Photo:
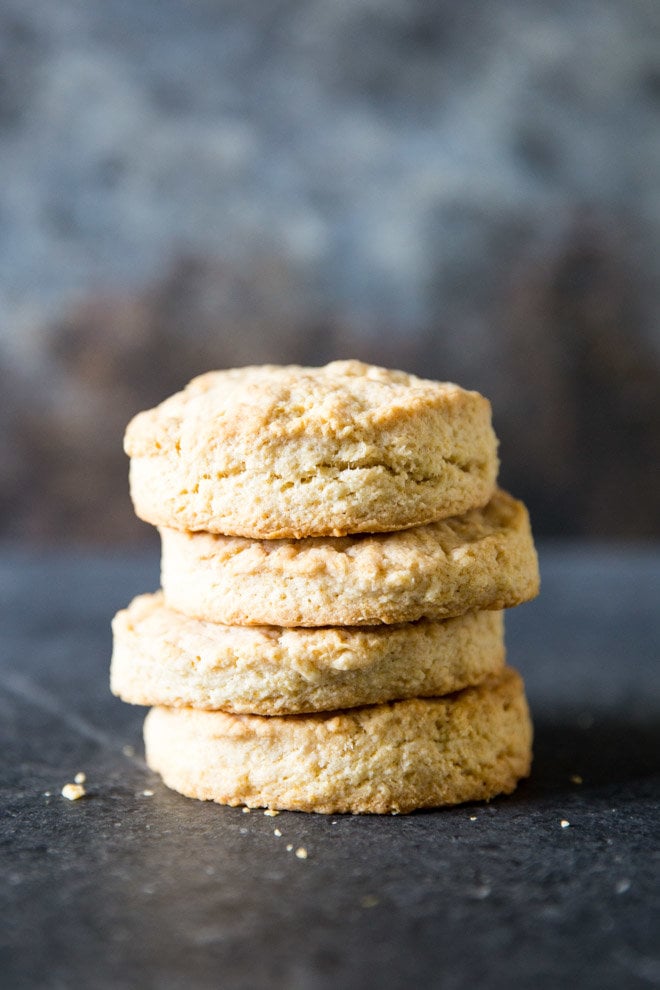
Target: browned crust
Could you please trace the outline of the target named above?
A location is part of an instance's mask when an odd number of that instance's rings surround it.
[[[530,771],[532,730],[521,677],[507,667],[500,676],[445,698],[408,700],[335,713],[270,717],[160,708],[152,709],[145,722],[146,755],[149,766],[162,775],[167,785],[187,796],[225,804],[326,813],[397,813],[476,800],[486,800],[511,791]]]

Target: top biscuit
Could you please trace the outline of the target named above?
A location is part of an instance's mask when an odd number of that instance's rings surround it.
[[[206,373],[153,409],[138,414],[128,425],[124,447],[131,460],[131,494],[137,515],[148,523],[177,529],[265,539],[328,536],[396,530],[424,524],[486,505],[494,489],[498,466],[497,441],[491,425],[490,403],[481,395],[450,383],[435,382],[354,361],[337,361],[320,368],[269,365]]]

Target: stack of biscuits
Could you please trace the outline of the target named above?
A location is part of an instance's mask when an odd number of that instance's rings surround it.
[[[320,368],[265,366],[207,373],[155,408],[138,414],[128,426],[124,447],[131,459],[131,493],[137,516],[159,527],[162,540],[162,591],[138,597],[115,617],[111,687],[126,702],[152,706],[145,723],[146,761],[171,787],[187,796],[233,805],[319,812],[392,813],[488,798],[512,791],[531,766],[531,726],[521,677],[505,665],[502,610],[535,596],[538,590],[538,567],[525,506],[497,488],[498,457],[488,401],[475,392],[354,361],[339,361]]]

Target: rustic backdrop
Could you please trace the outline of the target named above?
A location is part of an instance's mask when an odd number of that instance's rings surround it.
[[[149,529],[131,516],[121,438],[127,419],[208,368],[266,361],[318,363],[352,355],[478,388],[490,396],[502,444],[503,482],[529,502],[538,535],[660,536],[658,469],[660,450],[660,6],[643,0],[503,0],[499,3],[409,0],[260,0],[0,0],[0,534],[14,539],[111,543],[150,539]]]

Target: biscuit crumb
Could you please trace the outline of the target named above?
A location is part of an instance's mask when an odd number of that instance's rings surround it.
[[[573,784],[580,785],[583,783],[583,779],[581,775],[577,774],[574,774],[570,776],[570,780]]]
[[[307,849],[303,847],[299,847],[295,852],[296,857],[300,859],[308,859],[308,854]]]
[[[73,779],[76,784],[84,784],[86,781],[86,774],[83,772],[78,772]]]
[[[568,820],[562,819],[560,823],[562,829],[566,829],[570,826],[570,822]]]
[[[291,852],[293,849],[293,845],[291,844],[287,844],[286,849],[286,851]]]
[[[268,808],[264,810],[264,815],[269,817],[273,817],[278,816],[280,812],[277,810]]]
[[[143,790],[142,795],[146,797],[150,797],[154,795],[154,791],[146,789],[148,790]]]
[[[242,812],[243,814],[250,813],[251,811],[251,809],[249,807],[245,806],[242,808]]]
[[[477,820],[477,816],[470,816],[469,820],[471,821],[475,821]]]
[[[281,837],[282,835],[282,833],[280,829],[279,828],[275,828],[273,832],[273,834],[277,837]]]
[[[376,906],[379,904],[379,900],[376,896],[372,895],[367,895],[361,898],[360,904],[364,908],[371,908]]]
[[[67,799],[73,801],[77,800],[85,796],[86,791],[82,784],[76,783],[66,783],[62,789],[61,795]]]
[[[49,791],[45,791],[43,795],[45,797],[49,797],[51,796],[51,792]]]

